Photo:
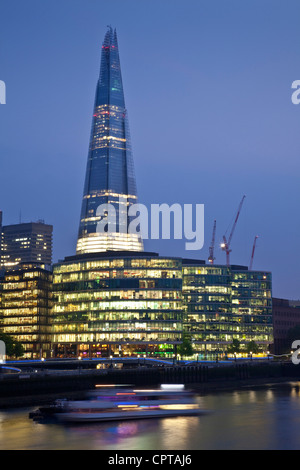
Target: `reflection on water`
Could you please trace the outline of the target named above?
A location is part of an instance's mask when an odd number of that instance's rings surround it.
[[[203,417],[198,417],[194,416],[192,417],[178,417],[173,420],[169,419],[163,420],[160,423],[161,442],[160,443],[159,450],[168,449],[187,449],[191,448],[191,440],[193,435],[199,431],[200,422]],[[176,447],[172,447],[172,443],[176,442]],[[180,438],[180,444],[178,443]]]
[[[118,435],[123,436],[131,436],[135,435],[138,431],[138,424],[135,422],[122,422],[121,424],[120,422],[114,430]]]
[[[42,424],[35,422],[28,418],[29,410],[0,411],[0,449],[77,449],[140,450],[144,449],[157,450],[227,449],[300,449],[300,382],[242,391],[216,393],[199,397],[200,407],[213,412],[199,417],[183,417],[122,422],[85,424],[69,426],[54,423]]]

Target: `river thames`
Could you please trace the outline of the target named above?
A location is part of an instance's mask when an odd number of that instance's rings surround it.
[[[117,450],[121,451],[138,450],[235,450],[243,449],[288,450],[300,450],[300,381],[281,384],[235,391],[212,393],[197,397],[200,406],[209,413],[196,417],[182,417],[122,422],[90,424],[68,426],[55,423],[42,424],[29,419],[29,412],[37,408],[38,402],[36,407],[0,411],[0,450]]]

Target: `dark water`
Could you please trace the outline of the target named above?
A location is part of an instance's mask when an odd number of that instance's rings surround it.
[[[39,424],[28,418],[28,414],[32,409],[5,410],[0,412],[0,450],[15,450],[67,449],[86,450],[181,450],[224,449],[300,449],[300,381],[288,384],[274,385],[265,388],[247,389],[240,391],[216,393],[198,397],[199,402],[204,409],[211,410],[210,414],[197,417],[184,417],[114,423],[98,423],[70,426],[55,424]]]

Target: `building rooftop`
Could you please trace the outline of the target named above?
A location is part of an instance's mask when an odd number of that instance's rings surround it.
[[[81,254],[65,257],[65,260],[59,260],[58,264],[64,262],[72,262],[88,260],[94,259],[105,258],[113,258],[138,257],[142,258],[159,257],[159,254],[154,252],[148,252],[126,251],[108,251],[104,252],[90,253]],[[170,258],[169,256],[164,258]]]

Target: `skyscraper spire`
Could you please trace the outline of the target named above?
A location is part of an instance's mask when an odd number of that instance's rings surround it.
[[[143,244],[139,235],[134,233],[128,233],[128,226],[129,222],[128,209],[132,204],[137,204],[137,195],[132,154],[127,115],[125,104],[116,30],[109,26],[102,45],[100,76],[97,84],[85,182],[77,247],[77,254],[85,253],[118,250],[143,251]],[[99,231],[99,223],[104,220],[99,212],[99,207],[107,203],[115,208],[116,220],[115,231],[108,226],[105,233]]]

